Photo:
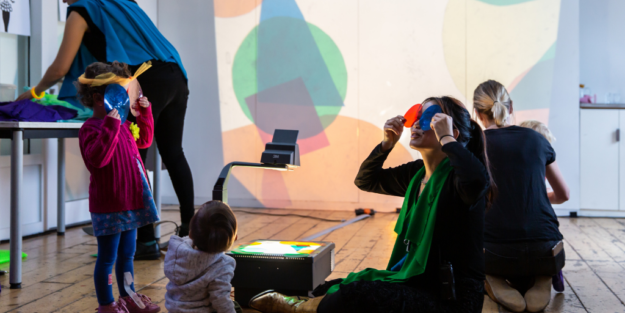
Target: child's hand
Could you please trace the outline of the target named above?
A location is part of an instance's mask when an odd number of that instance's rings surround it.
[[[141,105],[141,107],[146,108],[150,106],[150,102],[149,102],[147,97],[142,97],[138,99],[139,105]]]
[[[119,114],[117,110],[118,109],[114,109],[108,113],[107,116],[108,116],[121,121],[120,115]]]
[[[137,100],[134,104],[131,105],[131,113],[136,117],[140,116],[140,114],[138,106],[139,105],[144,108],[146,108],[150,106],[150,102],[148,101],[147,97],[142,97],[138,99]]]

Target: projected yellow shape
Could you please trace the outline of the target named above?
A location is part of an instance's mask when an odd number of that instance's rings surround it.
[[[449,71],[458,89],[462,91],[468,99],[472,99],[473,93],[478,84],[488,79],[496,79],[509,88],[517,84],[521,76],[543,59],[554,46],[557,38],[560,7],[560,0],[507,1],[449,0],[443,25],[443,40],[445,56]],[[467,101],[470,107],[472,101]]]

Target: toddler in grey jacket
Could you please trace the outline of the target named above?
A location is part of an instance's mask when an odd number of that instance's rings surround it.
[[[167,253],[165,257],[165,274],[169,281],[166,287],[165,305],[170,313],[192,313],[199,312],[235,313],[234,302],[230,299],[231,287],[231,282],[236,264],[234,259],[224,254],[232,245],[236,239],[237,227],[236,217],[228,205],[218,201],[211,201],[204,204],[198,211],[191,220],[189,237],[181,238],[175,235],[171,237]]]

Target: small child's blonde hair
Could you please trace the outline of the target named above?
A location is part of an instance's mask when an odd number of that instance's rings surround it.
[[[551,132],[547,126],[541,122],[536,120],[528,120],[521,123],[520,122],[520,126],[523,127],[532,129],[539,133],[547,139],[549,143],[553,143],[556,139]]]

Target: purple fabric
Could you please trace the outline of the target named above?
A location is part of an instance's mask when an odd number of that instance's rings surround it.
[[[563,274],[562,275],[562,271],[559,271],[559,273],[552,277],[552,282],[554,289],[558,292],[562,292],[565,290]]]
[[[59,120],[67,120],[75,118],[77,115],[77,110],[72,109],[57,105],[45,106],[30,100],[19,100],[21,101],[9,102],[0,102],[0,121],[19,121],[42,122],[55,122]]]

